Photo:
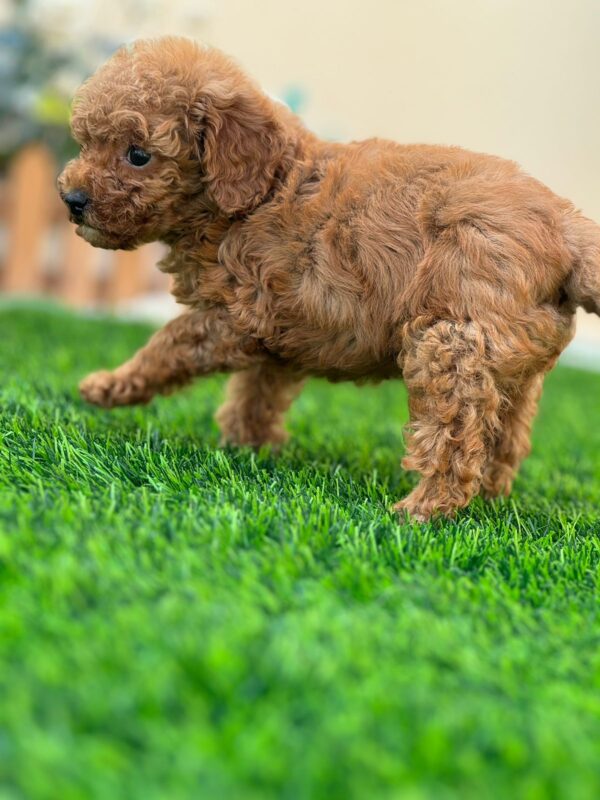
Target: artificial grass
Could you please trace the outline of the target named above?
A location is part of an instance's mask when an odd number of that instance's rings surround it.
[[[0,797],[41,799],[314,798],[578,798],[600,797],[600,651],[598,591],[600,546],[600,376],[560,367],[549,377],[530,456],[509,500],[486,504],[479,500],[449,524],[401,525],[387,510],[415,481],[399,468],[406,411],[404,387],[396,381],[369,388],[311,382],[290,414],[292,441],[279,456],[217,449],[218,433],[212,417],[221,395],[223,378],[204,380],[185,392],[141,408],[106,412],[83,405],[76,392],[77,379],[89,370],[117,365],[148,337],[147,326],[80,318],[57,311],[6,308],[0,314]]]

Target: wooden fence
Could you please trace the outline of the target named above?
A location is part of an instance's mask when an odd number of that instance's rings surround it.
[[[57,166],[47,148],[38,144],[25,147],[11,163],[6,179],[0,182],[0,294],[5,295],[49,296],[74,307],[115,307],[141,295],[168,290],[168,278],[154,267],[164,253],[160,244],[147,245],[135,251],[109,251],[96,249],[77,236],[56,189]]]

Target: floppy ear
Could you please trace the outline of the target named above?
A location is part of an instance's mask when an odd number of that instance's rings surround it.
[[[272,187],[277,171],[281,166],[287,146],[287,140],[284,127],[278,119],[272,101],[251,87],[235,88],[229,91],[219,86],[219,90],[205,91],[203,99],[196,105],[196,110],[201,112],[199,154],[204,166],[204,175],[211,197],[223,212],[229,215],[251,210],[263,200]]]

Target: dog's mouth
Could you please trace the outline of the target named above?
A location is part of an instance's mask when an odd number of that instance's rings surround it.
[[[80,237],[84,239],[93,246],[102,247],[108,238],[107,236],[98,229],[85,223],[79,223],[76,228],[76,232]]]
[[[97,228],[85,223],[79,223],[76,228],[76,233],[82,238],[90,244],[95,247],[106,249],[131,249],[128,242],[119,240],[107,233]]]

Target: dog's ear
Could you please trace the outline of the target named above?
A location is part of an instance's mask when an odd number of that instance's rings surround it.
[[[277,171],[281,168],[288,143],[284,126],[278,119],[274,103],[253,87],[236,87],[228,89],[222,85],[204,91],[202,96],[195,104],[194,111],[197,133],[197,152],[203,164],[204,179],[207,183],[210,196],[223,212],[230,215],[252,210],[263,200],[272,187]]]

